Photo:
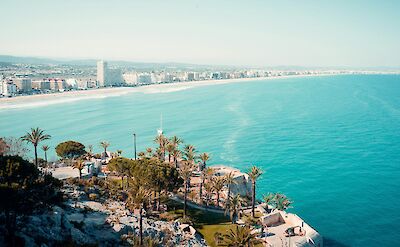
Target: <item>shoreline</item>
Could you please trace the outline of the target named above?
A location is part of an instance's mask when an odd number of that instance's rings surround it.
[[[177,82],[147,85],[132,87],[125,87],[103,88],[71,91],[55,93],[20,96],[9,98],[0,98],[0,111],[5,110],[37,107],[71,102],[90,99],[97,99],[120,96],[132,93],[142,93],[146,94],[159,93],[167,93],[184,90],[197,87],[215,85],[219,85],[233,83],[241,83],[268,80],[272,80],[294,78],[329,76],[345,75],[350,73],[337,73],[335,74],[322,74],[300,75],[270,76],[272,77],[241,78],[231,79],[212,80],[194,81]]]

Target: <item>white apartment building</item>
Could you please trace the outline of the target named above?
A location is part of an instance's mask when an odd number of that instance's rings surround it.
[[[198,81],[199,79],[199,73],[197,72],[188,72],[187,75],[187,81]]]
[[[99,84],[100,87],[104,87],[104,86],[108,85],[107,70],[108,70],[107,63],[107,62],[101,60],[97,62],[97,80]]]
[[[138,80],[138,76],[137,72],[127,72],[125,73],[124,73],[122,77],[126,84],[132,85],[137,84]]]
[[[50,90],[50,81],[48,80],[44,79],[42,80],[33,80],[32,83],[32,87],[33,89],[42,90]]]
[[[15,78],[14,77],[13,82],[17,87],[18,91],[21,93],[28,93],[32,91],[32,83],[31,79],[27,78]]]
[[[17,92],[17,87],[12,81],[8,81],[4,80],[0,82],[0,94],[6,97],[10,97],[16,94]]]
[[[123,80],[121,69],[117,69],[117,68],[112,69],[108,68],[108,66],[107,62],[103,61],[98,61],[97,64],[97,78],[98,86],[101,87],[116,85],[119,85],[124,83],[124,78]]]
[[[138,75],[138,83],[144,84],[148,84],[152,83],[152,79],[150,74],[142,74]]]
[[[124,81],[122,77],[122,73],[121,69],[108,69],[107,67],[106,72],[106,79],[107,77],[106,84],[104,85],[108,86],[113,85],[120,85],[124,83]]]

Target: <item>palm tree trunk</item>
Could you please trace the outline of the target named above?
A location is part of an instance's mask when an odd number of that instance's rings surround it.
[[[219,206],[219,199],[220,195],[218,190],[217,192],[217,196],[216,200],[217,198],[216,202],[218,203],[216,203],[218,208]]]
[[[184,217],[186,216],[187,204],[187,196],[188,190],[187,181],[185,181],[185,185],[184,196]]]
[[[202,178],[200,186],[199,195],[200,201],[203,205],[202,195],[202,191],[203,187],[204,179]]]
[[[228,191],[227,196],[226,205],[225,205],[227,209],[229,206],[230,201],[230,197],[231,189],[230,184],[228,184]]]
[[[81,179],[82,175],[82,171],[83,170],[79,169],[79,179]]]
[[[160,205],[160,197],[161,191],[158,191],[158,197],[155,199],[157,199],[156,210],[157,211],[159,211]]]
[[[140,242],[140,246],[144,245],[143,244],[143,231],[142,226],[143,228],[142,215],[142,209],[140,206],[139,211],[139,232]]]
[[[168,157],[168,162],[171,163],[171,160],[170,162],[171,158],[171,154],[169,152]]]
[[[252,184],[252,216],[254,219],[255,215],[255,188],[256,184],[255,186],[255,180]]]
[[[37,149],[37,145],[34,145],[34,150],[35,160],[35,164],[37,168],[38,166],[38,160]]]
[[[47,158],[47,151],[45,151],[45,157],[46,165],[48,163]]]

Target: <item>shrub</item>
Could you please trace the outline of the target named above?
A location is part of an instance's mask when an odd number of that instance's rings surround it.
[[[98,199],[98,194],[94,193],[90,193],[88,197],[89,197],[90,200],[95,201]]]

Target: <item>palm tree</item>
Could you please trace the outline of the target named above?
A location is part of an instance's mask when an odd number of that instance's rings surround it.
[[[248,226],[239,226],[237,224],[235,229],[230,229],[227,233],[222,236],[220,246],[239,247],[245,247],[243,246],[251,247],[261,243],[261,241],[257,239],[256,234],[257,233],[252,233],[252,228]]]
[[[206,183],[204,184],[205,196],[206,206],[208,207],[209,205],[210,200],[211,202],[212,196],[213,188],[211,183]]]
[[[110,145],[110,143],[106,141],[102,141],[101,143],[100,141],[100,145],[103,147],[105,156],[105,157],[109,156],[107,154],[107,149]]]
[[[162,156],[162,161],[165,160],[165,154],[166,146],[168,143],[168,139],[162,134],[158,135],[157,135],[154,140],[155,143],[159,144],[159,146]]]
[[[184,160],[192,164],[193,166],[195,161],[195,156],[196,150],[194,146],[189,144],[187,145],[186,145],[183,152],[184,158]]]
[[[148,147],[150,148],[146,148],[146,155],[149,159],[150,158],[153,156],[153,152],[152,148]]]
[[[180,171],[182,179],[183,177],[184,183],[184,217],[186,216],[187,206],[187,200],[188,190],[190,187],[190,180],[192,173],[193,168],[192,166],[189,162],[185,162],[181,170]]]
[[[140,186],[138,189],[129,191],[127,203],[128,208],[132,210],[134,209],[138,209],[139,213],[139,230],[140,242],[140,246],[143,246],[143,221],[142,212],[144,209],[149,198],[151,193],[147,190]]]
[[[169,142],[172,143],[176,148],[180,147],[178,146],[183,143],[183,140],[176,136],[173,136],[172,139],[171,137]]]
[[[254,166],[253,166],[247,174],[251,180],[252,184],[252,216],[254,219],[255,215],[255,210],[256,186],[256,180],[260,177],[262,173],[260,169],[258,167]]]
[[[92,157],[93,153],[93,145],[89,144],[91,145],[88,145],[88,153],[89,157]]]
[[[82,169],[84,168],[85,164],[83,160],[79,159],[78,160],[77,159],[73,165],[73,168],[78,169],[79,173],[79,179],[81,179],[82,175]]]
[[[172,155],[175,165],[175,168],[178,168],[178,160],[181,156],[182,155],[181,151],[175,148],[172,153],[171,155]]]
[[[172,154],[176,148],[176,146],[172,143],[168,143],[166,146],[166,150],[168,153],[168,160],[169,164],[171,162],[171,158]]]
[[[161,162],[164,161],[165,157],[163,156],[165,156],[162,150],[158,147],[158,149],[157,147],[153,155],[153,157],[154,157],[161,161]]]
[[[214,235],[214,242],[216,246],[220,246],[220,242],[222,241],[222,234],[219,232],[215,232]]]
[[[184,152],[187,153],[191,152],[194,153],[196,152],[196,148],[192,145],[191,144],[187,144],[184,148]]]
[[[43,150],[45,154],[45,159],[47,165],[48,160],[47,159],[47,151],[48,151],[50,147],[47,145],[43,145],[42,147],[42,151]]]
[[[238,215],[240,210],[241,210],[243,202],[243,200],[239,194],[236,195],[232,197],[229,197],[227,201],[228,201],[227,206],[225,210],[225,214],[229,214],[232,224],[234,223],[236,218]]]
[[[41,129],[37,127],[38,128],[31,128],[31,132],[27,132],[25,135],[21,137],[22,140],[27,142],[33,144],[34,148],[35,160],[35,165],[38,166],[38,162],[37,147],[40,142],[46,140],[50,139],[52,137],[49,135],[44,133],[44,130]]]
[[[206,168],[206,163],[210,158],[209,154],[207,153],[203,153],[199,155],[199,157],[201,160],[203,164],[203,167],[200,169],[202,170]]]
[[[292,203],[292,202],[286,195],[278,193],[276,193],[274,198],[277,211],[278,210],[283,211],[289,208]]]
[[[228,188],[227,198],[229,199],[230,198],[231,190],[231,185],[235,184],[237,183],[235,179],[234,178],[233,172],[228,173],[230,174],[225,175],[225,178],[226,184]],[[230,207],[229,206],[228,204],[231,202],[228,200],[227,199],[226,207]]]
[[[205,180],[206,179],[213,175],[214,170],[210,168],[206,168],[201,171],[201,175],[200,180],[201,178],[199,193],[200,202],[201,200],[202,202],[203,188]]]
[[[221,176],[217,176],[212,179],[212,186],[214,190],[216,193],[216,204],[218,208],[219,206],[220,192],[221,192],[225,185],[225,177]]]
[[[270,213],[269,207],[267,206],[271,206],[274,207],[275,195],[271,193],[267,193],[269,194],[263,196],[263,199],[266,204],[266,208],[265,208],[268,213]]]

